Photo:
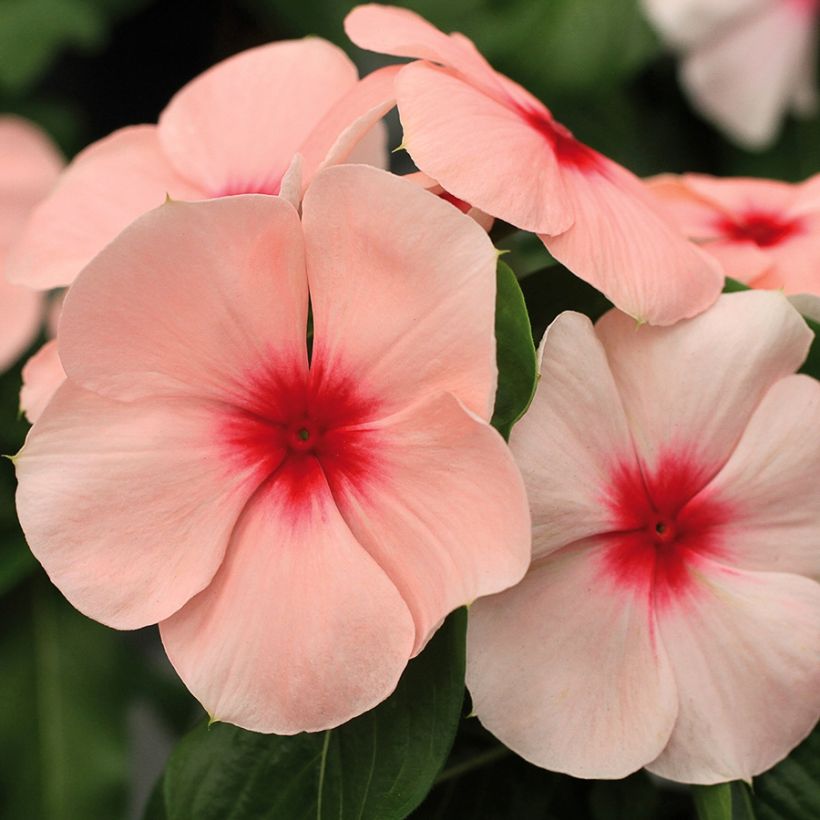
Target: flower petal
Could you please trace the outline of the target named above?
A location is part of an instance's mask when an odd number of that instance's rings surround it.
[[[353,537],[336,508],[318,463],[312,457],[301,470],[289,475],[287,462],[271,483],[263,487],[245,510],[235,531],[224,564],[209,587],[160,627],[164,646],[180,677],[213,717],[255,731],[289,734],[332,728],[375,706],[392,692],[410,656],[413,638],[412,619],[394,586]],[[294,503],[291,482],[297,480],[303,495]]]
[[[578,276],[598,289],[621,310],[641,321],[657,325],[668,325],[703,311],[716,300],[723,286],[723,273],[718,264],[686,239],[676,227],[660,214],[657,204],[645,185],[623,168],[598,155],[597,164],[591,168],[569,165],[563,168],[566,191],[574,209],[575,221],[570,229],[556,236],[540,236],[550,253]]]
[[[548,328],[540,347],[540,377],[538,387],[529,410],[512,430],[510,446],[524,478],[533,517],[534,537],[533,551],[536,558],[581,538],[609,531],[613,528],[612,514],[602,501],[613,471],[623,465],[636,465],[634,451],[624,411],[602,346],[588,317],[572,312],[563,312]]]
[[[303,205],[303,223],[315,329],[312,366],[320,379],[336,379],[350,374],[365,393],[382,397],[384,415],[440,391],[451,391],[472,410],[488,420],[492,411],[496,377],[494,319],[496,251],[486,235],[472,219],[410,182],[367,166],[339,166],[321,171],[307,191]]]
[[[796,370],[805,359],[813,334],[782,294],[766,291],[749,291],[723,295],[711,309],[701,315],[668,328],[638,327],[628,317],[613,310],[601,319],[595,328],[603,343],[622,399],[638,453],[651,472],[658,466],[663,450],[672,450],[699,467],[698,479],[704,483],[720,469],[729,457],[757,405],[773,383]]]
[[[286,367],[306,368],[307,281],[305,276],[301,227],[294,207],[276,196],[246,195],[193,203],[169,202],[139,219],[93,260],[76,281],[66,299],[60,325],[60,353],[67,375],[86,388],[126,400],[151,395],[195,395],[232,401],[247,398],[249,373],[263,364],[277,362]]]
[[[162,203],[168,195],[182,199],[201,199],[202,191],[181,179],[165,159],[159,147],[155,127],[146,125],[124,128],[93,144],[80,153],[66,169],[53,192],[36,208],[19,241],[12,249],[7,264],[7,276],[12,281],[42,289],[70,285],[81,269],[123,229],[140,215]]]
[[[320,120],[358,81],[356,68],[342,50],[317,37],[272,43],[239,53],[217,64],[190,82],[175,95],[159,119],[159,138],[166,154],[179,173],[207,191],[210,196],[241,193],[278,193],[280,182],[294,155]]]
[[[820,461],[820,383],[808,376],[794,375],[783,378],[770,388],[752,416],[737,446],[725,466],[710,484],[707,492],[733,511],[730,520],[721,527],[721,540],[731,555],[731,563],[748,569],[791,572],[820,577],[820,552],[817,545],[820,528],[820,484],[815,477]]]
[[[102,398],[65,382],[52,399],[15,460],[18,481],[17,504],[19,518],[30,547],[56,585],[78,610],[108,625],[124,629],[141,627],[169,616],[210,582],[221,562],[236,518],[254,487],[251,474],[237,469],[220,455],[216,408],[206,403],[166,399],[123,403]]]
[[[0,277],[0,371],[4,370],[14,363],[34,340],[43,318],[43,295],[35,291],[10,284]]]
[[[473,702],[473,708],[483,725],[515,752],[538,766],[584,778],[618,778],[628,775],[656,757],[665,746],[675,723],[677,708],[676,691],[665,648],[658,639],[649,586],[619,589],[611,585],[600,563],[596,541],[581,542],[534,564],[521,584],[501,594],[477,601],[471,608],[468,628],[467,683]]]
[[[52,397],[65,380],[65,374],[59,357],[56,340],[51,340],[43,345],[26,363],[22,370],[22,386],[20,392],[20,408],[25,414],[30,423],[36,422]]]
[[[396,81],[396,91],[406,147],[417,166],[440,183],[448,192],[493,216],[500,218],[522,229],[547,233],[561,233],[573,223],[572,209],[553,148],[543,134],[527,125],[519,113],[445,70],[421,63],[416,63],[403,68]]]
[[[331,470],[328,481],[344,518],[354,534],[397,586],[416,622],[415,652],[419,651],[450,611],[479,597],[511,586],[523,576],[530,558],[530,523],[523,483],[503,439],[491,427],[469,415],[454,397],[445,394],[383,421],[368,426],[375,466],[368,476],[358,477]]]
[[[659,631],[666,646],[677,683],[680,703],[678,719],[666,750],[646,768],[655,773],[682,782],[709,784],[739,779],[748,780],[779,762],[812,730],[820,710],[820,585],[804,577],[777,573],[748,573],[730,569],[706,560],[698,563],[702,573],[692,595],[671,603],[659,617]]]

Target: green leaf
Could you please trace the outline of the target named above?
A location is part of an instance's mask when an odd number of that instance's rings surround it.
[[[0,680],[0,738],[0,817],[33,820],[83,820],[121,817],[125,810],[127,775],[127,736],[126,713],[128,690],[124,636],[93,622],[71,608],[41,573],[3,598],[0,637],[0,656],[4,660]]]
[[[755,820],[755,814],[751,804],[749,788],[745,783],[738,781],[724,783],[711,786],[692,786],[692,792],[699,820]]]
[[[513,425],[529,407],[537,384],[537,360],[528,313],[522,292],[514,273],[504,262],[499,261],[497,271],[496,315],[495,326],[499,375],[495,406],[492,423],[507,439]]]
[[[766,773],[754,779],[753,790],[753,803],[758,820],[803,820],[820,817],[820,724],[811,735],[784,760]]]
[[[338,728],[321,733],[284,737],[248,732],[227,724],[201,725],[183,739],[173,753],[164,774],[163,789],[167,820],[353,820],[398,820],[407,816],[424,798],[447,757],[458,725],[463,699],[466,610],[452,613],[421,655],[411,661],[394,694],[378,707]],[[151,818],[162,818],[153,805]]]

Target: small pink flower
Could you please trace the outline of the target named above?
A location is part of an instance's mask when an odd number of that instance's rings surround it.
[[[384,129],[377,121],[392,105],[393,69],[379,70],[359,82],[355,66],[341,50],[318,37],[270,44],[242,52],[210,68],[180,90],[161,114],[158,125],[125,127],[86,148],[70,164],[53,194],[39,207],[8,262],[11,281],[42,289],[68,285],[85,265],[135,218],[162,203],[167,195],[179,200],[197,200],[243,193],[302,195],[300,181],[285,176],[299,153],[301,178],[306,184],[322,165],[348,160],[383,165],[386,161]],[[281,188],[289,183],[300,189],[294,192]]]
[[[494,328],[495,250],[478,224],[418,186],[371,167],[342,166],[321,171],[305,195],[302,217],[281,197],[245,195],[195,203],[169,203],[139,219],[91,262],[67,294],[58,340],[68,378],[32,429],[18,458],[18,512],[30,546],[58,587],[79,610],[113,627],[130,629],[158,622],[166,651],[184,682],[214,717],[254,730],[287,734],[336,726],[376,704],[392,691],[409,658],[420,650],[451,609],[519,581],[529,561],[530,529],[524,485],[502,438],[489,425],[496,380]],[[314,330],[311,356],[306,345],[309,296]]]
[[[20,233],[33,208],[48,192],[54,183],[62,166],[58,151],[46,135],[32,124],[13,116],[1,116],[0,121],[0,274],[4,271],[8,250]],[[0,275],[0,370],[4,370],[13,363],[33,340],[40,326],[43,306],[41,295],[27,288],[9,284],[4,276]]]
[[[820,174],[799,185],[760,179],[723,179],[694,174],[679,176],[663,175],[649,181],[650,186],[663,204],[668,214],[686,235],[718,259],[728,276],[756,288],[782,289],[789,294],[808,293],[820,296]]]
[[[816,108],[816,58],[817,26],[820,3],[816,0],[642,0],[647,16],[666,40],[682,54],[681,83],[696,107],[736,142],[749,148],[764,148],[774,140],[785,115],[790,112],[812,114]]]
[[[468,630],[468,684],[479,720],[508,746],[537,765],[587,778],[620,778],[641,767],[677,781],[708,783],[750,778],[777,763],[811,731],[820,713],[820,587],[811,577],[820,571],[820,483],[816,480],[820,453],[820,383],[795,372],[806,355],[813,334],[781,294],[762,290],[724,295],[708,312],[670,328],[635,328],[634,321],[614,310],[594,326],[582,314],[564,313],[549,327],[541,347],[541,381],[530,411],[513,430],[511,445],[527,485],[533,519],[533,564],[521,585],[473,605]]]
[[[706,309],[717,297],[723,284],[718,269],[660,215],[643,185],[630,172],[575,139],[534,96],[490,67],[469,39],[460,34],[446,35],[407,9],[366,4],[353,10],[345,21],[346,32],[357,46],[397,56],[419,58],[399,71],[394,86],[404,133],[403,142],[419,169],[440,183],[451,195],[513,225],[539,234],[552,255],[631,315],[654,324],[668,324]]]

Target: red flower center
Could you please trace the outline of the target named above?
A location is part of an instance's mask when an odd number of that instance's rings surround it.
[[[785,219],[779,215],[757,211],[750,211],[738,219],[723,217],[718,221],[717,226],[722,236],[734,241],[750,241],[763,248],[767,248],[778,244],[797,233],[801,230],[802,224],[799,219]]]
[[[529,126],[540,133],[552,147],[559,163],[585,170],[593,170],[600,166],[599,155],[592,149],[575,138],[571,131],[551,117],[547,111],[531,106],[516,104],[516,108],[521,117]]]
[[[219,434],[225,446],[226,455],[234,466],[250,471],[259,485],[272,480],[285,485],[296,507],[309,497],[316,481],[325,478],[332,489],[339,481],[360,482],[374,473],[374,452],[377,434],[366,425],[375,415],[379,403],[364,398],[345,380],[326,381],[316,371],[304,374],[271,368],[268,372],[251,376],[248,380],[245,398],[222,416]]]
[[[606,495],[606,503],[614,515],[615,530],[606,536],[604,559],[607,574],[620,585],[652,590],[654,602],[661,603],[686,590],[691,580],[690,567],[702,556],[720,555],[720,528],[728,519],[726,505],[708,497],[708,491],[702,491],[709,477],[703,470],[686,458],[679,455],[667,455],[661,458],[653,474],[646,474],[636,467],[621,467],[613,473]]]

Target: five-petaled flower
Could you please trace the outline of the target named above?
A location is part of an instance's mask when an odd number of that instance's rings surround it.
[[[354,8],[344,23],[351,40],[363,48],[418,60],[402,68],[395,78],[395,93],[404,134],[403,144],[420,170],[434,179],[452,196],[524,230],[537,232],[553,256],[582,278],[603,292],[615,305],[643,322],[665,325],[696,314],[715,301],[723,284],[718,266],[679,234],[658,210],[642,183],[625,169],[577,140],[538,99],[491,67],[467,38],[459,34],[446,35],[407,9],[370,5]]]
[[[649,184],[670,216],[686,235],[718,259],[728,276],[756,288],[782,289],[789,294],[811,294],[820,297],[820,174],[796,185],[772,180],[745,178],[718,178],[697,174],[687,174],[682,176],[664,175],[650,180]]]
[[[214,717],[249,729],[286,734],[336,726],[378,703],[391,692],[409,658],[420,650],[450,610],[519,581],[529,561],[530,526],[524,485],[504,441],[489,425],[496,380],[494,317],[496,251],[476,222],[415,184],[363,165],[321,170],[304,197],[301,221],[293,204],[278,196],[243,195],[196,203],[169,203],[139,219],[91,262],[68,292],[58,342],[68,377],[33,428],[17,459],[19,517],[32,549],[58,587],[79,610],[113,627],[132,628],[158,622],[165,649],[184,682]],[[312,347],[305,341],[311,304]]]
[[[782,294],[764,290],[724,295],[708,312],[670,328],[637,328],[629,317],[612,310],[594,326],[582,314],[562,313],[548,329],[541,348],[541,382],[530,411],[513,430],[511,446],[525,478],[533,517],[533,563],[524,581],[512,590],[478,601],[470,611],[467,682],[479,720],[513,750],[540,766],[581,777],[620,778],[641,767],[678,781],[708,783],[750,778],[777,763],[812,730],[820,711],[820,587],[810,576],[819,575],[820,485],[815,478],[820,452],[820,383],[795,372],[806,355],[813,334]]]

